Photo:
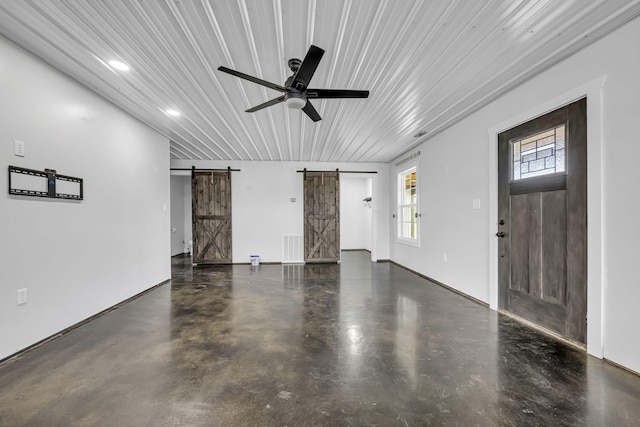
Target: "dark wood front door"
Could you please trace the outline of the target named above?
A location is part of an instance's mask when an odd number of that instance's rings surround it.
[[[498,137],[499,189],[498,229],[499,271],[499,308],[555,332],[568,339],[586,344],[587,248],[587,226],[586,99],[583,99],[502,133]]]
[[[192,183],[193,263],[198,264],[227,264],[232,262],[231,227],[231,177],[229,172],[194,172]]]
[[[338,172],[305,172],[304,179],[304,252],[305,261],[309,263],[318,262],[338,262],[340,258],[340,245],[339,200],[340,196]]]

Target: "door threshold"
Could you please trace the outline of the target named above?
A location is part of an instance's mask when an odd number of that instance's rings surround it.
[[[554,331],[550,330],[530,321],[516,315],[512,313],[508,312],[503,309],[496,310],[501,314],[514,320],[539,332],[556,340],[566,344],[576,349],[581,351],[586,352],[587,350],[586,344],[580,343],[569,339],[561,335]]]

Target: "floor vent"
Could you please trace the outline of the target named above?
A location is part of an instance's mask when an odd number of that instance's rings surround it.
[[[303,246],[303,235],[283,235],[282,246],[282,263],[304,263]]]

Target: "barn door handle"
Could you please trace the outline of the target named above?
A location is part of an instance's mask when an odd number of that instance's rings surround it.
[[[506,235],[506,233],[501,231],[499,232],[498,233],[497,231],[496,236],[500,238],[504,238]]]

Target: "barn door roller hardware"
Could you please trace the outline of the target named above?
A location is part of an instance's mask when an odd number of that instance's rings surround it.
[[[230,172],[239,172],[242,170],[238,169],[233,169],[230,167],[225,168],[227,169],[213,169],[201,168],[197,168],[194,166],[190,167],[192,168],[170,168],[171,171],[191,171],[192,173],[192,178],[193,180],[195,176],[195,172],[228,172],[230,177]]]
[[[339,174],[345,173],[364,174],[376,174],[379,172],[375,171],[352,171],[335,169],[335,171],[329,170],[330,171],[324,170],[307,170],[306,168],[301,170],[297,170],[298,173],[331,173],[336,172]]]

